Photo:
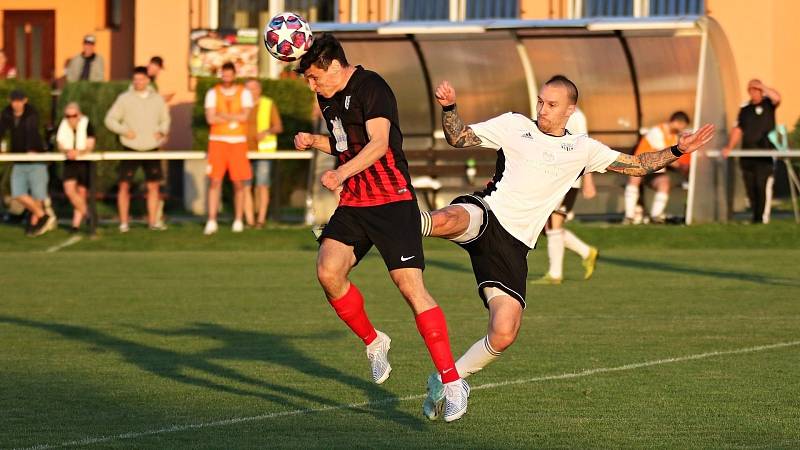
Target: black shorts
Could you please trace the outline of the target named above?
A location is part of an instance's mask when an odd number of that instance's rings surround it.
[[[73,161],[69,160],[64,162],[62,179],[65,181],[71,180],[75,180],[79,186],[89,187],[90,165],[89,161]]]
[[[577,188],[571,188],[565,196],[560,206],[553,212],[561,215],[566,216],[573,210],[578,195],[579,189]]]
[[[332,239],[353,247],[357,265],[373,245],[378,249],[389,271],[404,268],[412,268],[425,269],[422,242],[420,213],[416,200],[387,203],[383,205],[363,207],[339,206],[325,227],[318,241],[327,238]]]
[[[528,269],[527,264],[527,256],[530,248],[505,230],[483,199],[474,195],[464,195],[453,200],[450,204],[467,203],[476,205],[484,210],[484,220],[477,237],[469,241],[457,244],[469,253],[477,285],[478,293],[488,309],[488,303],[483,292],[483,288],[496,286],[519,301],[523,308],[527,307],[525,301]]]
[[[146,181],[160,181],[164,178],[160,160],[121,160],[119,166],[119,181],[132,182],[137,170],[141,165],[145,178]],[[125,150],[136,151],[136,150],[125,148]],[[150,150],[154,152],[158,150]]]

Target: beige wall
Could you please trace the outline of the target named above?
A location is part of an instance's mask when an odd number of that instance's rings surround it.
[[[706,0],[708,13],[720,23],[729,41],[736,62],[742,103],[748,99],[744,84],[751,78],[758,78],[781,93],[783,100],[777,111],[777,121],[793,128],[800,115],[800,63],[797,58],[800,53],[800,28],[797,21],[800,16],[800,0],[765,0],[757,2],[750,0]]]
[[[192,24],[192,11],[196,14],[201,11],[195,10],[198,2],[191,0],[136,0],[134,58],[135,65],[146,65],[152,56],[161,56],[164,60],[165,69],[160,74],[157,80],[159,91],[166,96],[173,95],[169,102],[172,119],[172,127],[166,149],[189,149],[191,145],[191,112],[195,93],[189,90],[189,74],[188,65],[190,28]]]
[[[63,77],[66,61],[81,52],[82,44],[82,39],[85,34],[92,33],[97,36],[96,52],[104,57],[106,63],[105,67],[106,79],[115,74],[129,72],[131,61],[126,58],[125,49],[130,47],[130,43],[124,43],[131,30],[123,26],[119,31],[113,31],[105,28],[105,0],[0,0],[0,10],[55,10],[55,59],[56,77]],[[115,52],[120,52],[111,59],[112,37]],[[0,32],[0,47],[4,45]],[[2,28],[2,17],[0,17],[0,28]]]

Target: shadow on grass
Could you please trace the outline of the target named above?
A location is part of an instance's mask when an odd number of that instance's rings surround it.
[[[800,279],[773,277],[753,273],[729,271],[691,267],[687,267],[680,265],[669,263],[656,261],[615,257],[611,256],[601,256],[600,263],[602,264],[607,263],[623,267],[639,269],[651,270],[689,275],[703,276],[722,279],[726,279],[746,281],[759,284],[764,284],[776,286],[800,287]]]
[[[417,430],[422,430],[422,421],[418,418],[397,410],[397,398],[383,388],[365,380],[343,373],[335,368],[327,366],[305,355],[290,343],[295,339],[327,339],[330,335],[302,336],[296,337],[267,333],[236,330],[213,324],[197,324],[192,327],[178,330],[138,329],[153,335],[183,337],[201,337],[223,341],[219,348],[195,353],[187,353],[159,348],[120,338],[86,327],[56,323],[51,323],[0,315],[0,322],[48,331],[68,339],[81,342],[117,353],[126,361],[147,372],[177,382],[224,393],[261,398],[293,410],[305,410],[317,407],[297,403],[302,400],[330,407],[339,407],[340,403],[286,384],[280,384],[248,376],[211,360],[223,360],[255,361],[278,365],[317,377],[335,381],[360,390],[367,396],[370,406],[364,407],[353,406],[349,409],[372,414],[378,420],[390,420]],[[225,382],[214,382],[211,378],[223,379]],[[202,375],[188,374],[194,370]],[[387,408],[379,410],[374,407]]]

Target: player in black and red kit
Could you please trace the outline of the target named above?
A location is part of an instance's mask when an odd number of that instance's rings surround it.
[[[444,416],[446,421],[456,420],[466,412],[469,387],[459,376],[452,356],[444,314],[427,291],[423,282],[424,257],[420,232],[421,221],[404,154],[396,100],[391,89],[381,76],[360,66],[349,66],[342,46],[332,35],[324,34],[316,39],[311,49],[301,59],[296,71],[304,76],[315,93],[331,137],[298,132],[293,141],[299,151],[313,148],[337,157],[335,170],[326,171],[321,178],[322,184],[331,191],[341,190],[339,205],[319,238],[320,247],[317,265],[317,276],[330,303],[338,315],[366,345],[374,381],[379,384],[388,379],[391,369],[387,357],[390,344],[389,337],[372,326],[366,314],[362,294],[348,278],[348,273],[366,254],[373,245],[379,250],[393,280],[415,315],[416,323],[445,386]]]

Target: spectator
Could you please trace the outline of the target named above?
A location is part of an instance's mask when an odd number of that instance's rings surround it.
[[[46,163],[30,162],[18,162],[13,165],[11,176],[11,194],[14,199],[24,206],[31,216],[25,234],[36,236],[43,234],[55,225],[55,216],[46,214],[44,202],[47,198],[48,173]],[[12,90],[9,97],[10,103],[2,112],[0,116],[0,141],[4,138],[7,129],[10,133],[10,153],[36,153],[44,151],[44,145],[39,130],[39,115],[33,106],[28,104],[27,94],[20,90]]]
[[[277,151],[277,135],[283,131],[282,123],[277,105],[271,98],[262,95],[261,83],[255,79],[251,79],[246,82],[246,87],[250,92],[254,100],[254,106],[248,117],[248,149],[257,149],[259,153],[268,153]],[[273,162],[269,160],[254,160],[252,166],[255,192],[251,193],[247,188],[245,192],[245,217],[249,225],[253,225],[254,196],[257,209],[257,218],[254,226],[259,229],[265,227],[268,209]]]
[[[158,56],[153,56],[150,60],[147,66],[147,72],[153,86],[163,97],[165,102],[169,103],[176,93],[173,92],[169,93],[165,93],[161,92],[157,84],[157,78],[161,71],[164,70],[164,62],[162,57]]]
[[[557,209],[551,213],[545,226],[545,233],[547,237],[549,269],[543,276],[531,283],[537,285],[560,285],[563,279],[563,264],[565,249],[569,249],[581,257],[584,270],[584,279],[588,280],[593,274],[599,253],[597,248],[586,243],[571,231],[565,227],[565,222],[570,219],[579,190],[586,199],[592,199],[597,195],[592,173],[585,173],[575,181]],[[566,125],[566,132],[572,135],[588,134],[587,119],[583,112],[576,106],[575,111],[570,115]]]
[[[15,78],[17,74],[16,70],[13,66],[9,65],[7,57],[4,50],[0,48],[0,79],[6,79]]]
[[[65,75],[68,82],[84,80],[93,81],[101,81],[105,80],[104,63],[103,57],[95,52],[96,36],[89,34],[83,38],[83,51],[68,61]]]
[[[79,105],[73,101],[65,106],[63,118],[56,133],[56,140],[59,151],[63,152],[68,160],[64,162],[63,177],[63,190],[73,206],[73,217],[71,227],[72,234],[78,232],[84,218],[88,216],[87,209],[87,190],[89,186],[90,166],[89,161],[76,161],[77,157],[90,153],[95,147],[96,137],[93,125],[89,122],[89,118],[82,114]]]
[[[775,89],[767,87],[759,79],[752,79],[748,84],[748,93],[751,100],[742,106],[739,112],[736,125],[731,131],[728,143],[723,149],[723,154],[726,158],[732,149],[741,141],[743,149],[775,149],[768,137],[768,133],[775,128],[775,110],[781,102],[781,96]],[[739,161],[752,213],[752,223],[769,223],[774,161],[772,157],[742,157]]]
[[[120,136],[120,140],[125,150],[143,152],[156,152],[165,140],[170,126],[170,117],[168,109],[163,99],[152,87],[145,67],[137,66],[133,72],[131,88],[119,95],[105,117],[105,127]],[[165,230],[166,226],[158,218],[159,196],[159,183],[164,178],[160,160],[122,160],[119,166],[119,181],[118,204],[120,221],[119,230],[123,233],[128,232],[129,226],[130,185],[139,166],[141,166],[145,176],[147,191],[147,215],[149,228],[156,231]]]
[[[623,224],[634,224],[639,222],[635,217],[635,210],[640,196],[640,187],[643,182],[653,188],[656,192],[651,208],[649,221],[653,223],[665,223],[666,219],[665,213],[671,187],[670,179],[665,168],[644,177],[629,177],[624,192],[625,217]],[[657,151],[677,144],[679,136],[689,125],[690,120],[688,114],[679,110],[671,115],[669,121],[650,128],[646,133],[637,146],[634,153],[636,155],[643,153]],[[676,169],[687,166],[691,156],[687,154],[683,156],[671,166]]]
[[[227,171],[234,188],[234,221],[231,230],[236,233],[243,231],[244,182],[252,179],[252,172],[247,155],[247,122],[249,113],[253,106],[253,99],[249,91],[236,81],[236,69],[232,63],[228,62],[222,65],[221,81],[206,93],[204,104],[206,120],[210,127],[208,150],[208,172],[210,180],[208,191],[208,219],[203,234],[210,235],[218,231],[217,217],[219,206],[222,182]]]

